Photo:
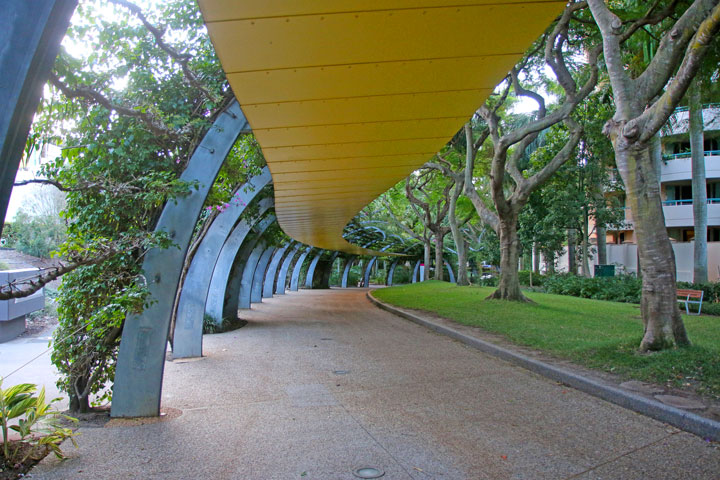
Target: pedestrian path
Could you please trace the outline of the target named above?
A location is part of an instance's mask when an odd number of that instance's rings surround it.
[[[270,299],[242,314],[250,323],[235,332],[204,336],[205,359],[166,363],[163,408],[169,414],[165,420],[135,427],[113,420],[102,428],[82,428],[78,450],[66,449],[71,458],[63,463],[48,458],[33,471],[32,479],[229,479],[258,480],[281,479],[354,479],[353,470],[369,466],[385,472],[383,479],[716,479],[720,466],[720,452],[702,439],[543,378],[374,307],[365,297],[366,289],[295,292]]]

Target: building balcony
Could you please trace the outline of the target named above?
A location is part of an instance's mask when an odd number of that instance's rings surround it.
[[[666,137],[678,135],[687,135],[689,127],[689,116],[687,107],[682,107],[675,110],[662,132],[662,136]],[[720,130],[720,104],[715,103],[713,104],[707,104],[703,105],[703,114],[704,130],[709,131]]]
[[[663,210],[665,218],[666,227],[690,227],[694,224],[692,200],[672,200],[663,202]],[[708,215],[708,226],[720,226],[720,198],[708,199],[708,205],[707,209]]]
[[[691,180],[692,176],[692,168],[690,152],[663,156],[663,162],[661,166],[661,183]],[[720,178],[720,150],[705,151],[705,162],[706,178],[711,179]]]

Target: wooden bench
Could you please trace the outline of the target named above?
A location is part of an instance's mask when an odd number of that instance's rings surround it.
[[[700,315],[702,304],[703,296],[704,292],[702,290],[682,289],[677,289],[677,301],[681,303],[685,302],[686,313],[689,315]],[[698,313],[690,313],[689,310],[688,304],[698,304]]]

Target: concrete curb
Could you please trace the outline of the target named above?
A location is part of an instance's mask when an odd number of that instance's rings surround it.
[[[413,322],[466,344],[484,352],[581,391],[694,434],[706,439],[720,442],[720,423],[686,411],[640,396],[617,387],[586,378],[574,372],[542,362],[471,336],[421,317],[399,309],[380,301],[367,292],[367,298],[378,307]]]

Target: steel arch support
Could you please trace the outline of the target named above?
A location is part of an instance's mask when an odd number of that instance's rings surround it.
[[[252,249],[242,269],[240,287],[237,297],[238,301],[238,309],[249,309],[251,306],[251,294],[253,281],[255,270],[262,255],[266,248],[265,240],[259,240]]]
[[[447,260],[444,260],[444,263],[447,268],[448,272],[449,278],[450,283],[456,283],[455,276],[452,268],[450,264]]]
[[[218,117],[194,152],[180,179],[187,181],[197,181],[199,186],[186,195],[166,204],[156,227],[156,231],[166,231],[179,248],[151,249],[144,257],[143,270],[151,296],[155,302],[140,315],[129,315],[125,322],[118,357],[114,383],[111,416],[116,417],[157,416],[160,408],[162,381],[167,341],[173,305],[184,260],[195,224],[209,190],[221,166],[240,133],[251,130],[237,102],[233,102]]]
[[[293,248],[288,254],[282,264],[277,277],[275,289],[275,293],[280,295],[284,295],[287,285],[287,275],[290,267],[293,261],[300,249],[303,244],[297,243]]]
[[[392,286],[393,284],[393,277],[395,269],[398,264],[400,260],[401,259],[394,259],[388,271],[386,281],[386,286]]]
[[[341,283],[341,288],[348,288],[349,273],[355,260],[358,257],[352,255],[347,257],[344,265]]]
[[[364,271],[363,278],[363,286],[367,288],[369,287],[369,278],[371,271],[372,268],[374,264],[377,260],[377,257],[372,257],[367,263],[367,264]]]
[[[173,357],[181,358],[196,357],[202,356],[202,337],[204,316],[207,298],[213,273],[222,248],[246,207],[265,186],[271,182],[271,176],[269,170],[266,166],[261,174],[252,178],[237,191],[240,195],[239,202],[233,204],[217,216],[207,231],[191,262],[181,291],[177,310],[173,341]]]
[[[312,260],[310,264],[306,273],[305,284],[305,288],[312,288],[315,270],[319,261],[325,250],[320,250],[315,256]]]
[[[279,248],[275,251],[266,271],[263,286],[262,298],[273,298],[275,280],[280,263],[291,244],[287,245]]]
[[[418,278],[420,266],[422,260],[418,260],[415,265],[414,269],[413,270],[412,283],[416,283],[419,279]]]
[[[305,260],[308,256],[312,250],[312,247],[308,247],[300,256],[294,265],[292,272],[290,286],[290,291],[298,291],[299,283],[299,277]]]
[[[205,306],[205,313],[215,319],[216,324],[221,324],[226,315],[225,305],[228,300],[227,295],[231,272],[239,252],[250,232],[264,221],[262,216],[275,205],[272,197],[262,199],[258,204],[259,211],[256,218],[250,221],[243,220],[236,225],[220,251],[212,276]],[[237,314],[237,300],[234,305],[230,318],[235,318]]]
[[[4,220],[20,161],[25,148],[29,130],[43,92],[43,85],[47,80],[77,4],[79,0],[36,0],[32,1],[3,1],[0,19],[0,101],[0,213]],[[0,222],[1,233],[4,222]]]
[[[256,224],[253,228],[254,233],[253,237],[245,241],[235,258],[225,292],[225,303],[223,308],[223,312],[225,316],[237,315],[239,309],[250,309],[250,292],[254,270],[261,255],[266,246],[262,236],[269,227],[275,223],[276,219],[275,215],[271,214]]]
[[[332,268],[335,261],[340,254],[340,252],[336,251],[331,254],[330,259],[320,260],[319,264],[319,269],[316,267],[316,278],[313,279],[313,289],[325,289],[330,288],[330,278],[332,274]]]
[[[253,280],[251,290],[251,303],[261,303],[263,296],[262,297],[265,276],[268,266],[273,255],[278,248],[274,246],[269,246],[262,254],[258,262],[253,276]]]

